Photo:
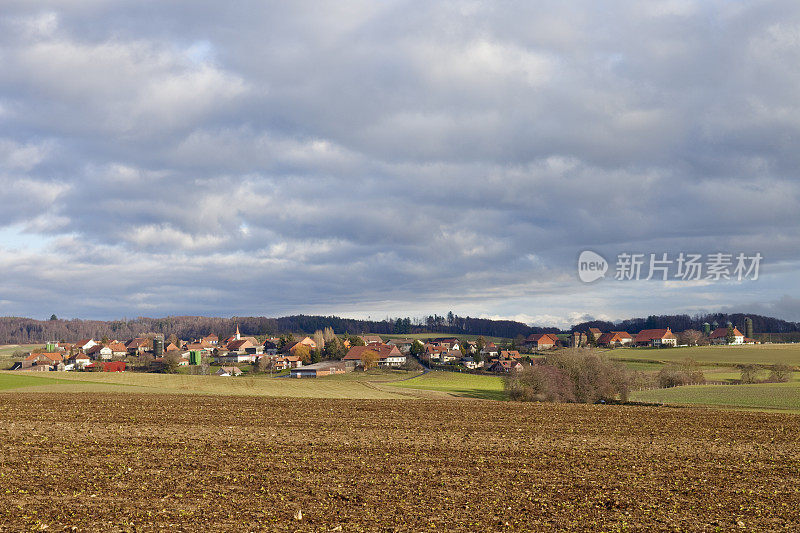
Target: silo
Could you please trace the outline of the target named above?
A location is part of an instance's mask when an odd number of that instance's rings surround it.
[[[703,325],[703,331],[705,335],[709,335],[711,331],[711,324],[710,324],[707,322],[706,321]]]
[[[164,352],[164,338],[160,336],[156,336],[153,340],[153,351],[154,357],[161,357]]]
[[[200,365],[201,363],[201,352],[198,350],[191,350],[189,356],[189,364],[192,365]]]

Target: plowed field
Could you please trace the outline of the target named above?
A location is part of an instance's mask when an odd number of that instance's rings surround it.
[[[0,530],[250,531],[271,530],[355,531],[618,530],[663,531],[800,530],[800,417],[794,415],[662,408],[501,403],[475,400],[346,400],[168,395],[7,393],[0,396]]]

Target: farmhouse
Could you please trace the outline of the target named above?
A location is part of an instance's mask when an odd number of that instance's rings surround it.
[[[523,365],[519,362],[515,360],[498,360],[488,367],[488,370],[492,372],[504,373],[508,373],[520,370],[523,368]]]
[[[380,344],[384,344],[384,343],[381,337],[377,335],[364,335],[360,337],[364,341],[365,345]]]
[[[322,377],[325,376],[345,373],[353,369],[344,362],[334,361],[325,361],[322,362],[296,368],[290,370],[291,377],[296,378]]]
[[[134,338],[126,344],[127,352],[133,355],[137,355],[151,350],[152,344],[151,340],[147,338],[142,337],[138,338]]]
[[[649,346],[653,347],[670,346],[676,346],[677,342],[677,337],[672,332],[669,327],[665,329],[651,329],[643,330],[636,335],[635,342],[637,346]]]
[[[727,339],[728,330],[725,326],[714,330],[710,335],[710,339],[713,344],[728,344],[737,345],[745,343],[745,337],[737,328],[733,328],[733,333],[734,337],[733,341],[729,343]]]
[[[485,357],[495,357],[498,355],[498,351],[497,346],[492,342],[488,342],[481,351],[481,355]]]
[[[96,344],[88,349],[85,353],[91,358],[97,360],[109,360],[113,357],[113,352],[111,348],[107,346],[100,344]]]
[[[552,349],[556,347],[559,338],[556,335],[547,333],[549,334],[533,334],[527,337],[525,344],[534,350],[541,350]]]
[[[633,342],[633,337],[626,332],[615,331],[617,332],[613,332],[603,333],[597,340],[597,344],[601,346],[612,347],[622,346],[627,345]]]
[[[94,339],[89,338],[87,339],[83,339],[79,340],[76,344],[77,348],[85,353],[89,348],[98,344]]]
[[[21,362],[21,370],[35,370],[39,371],[52,370],[64,370],[63,356],[57,352],[32,352]]]
[[[378,360],[377,362],[379,366],[395,367],[402,366],[406,361],[406,356],[400,352],[397,347],[383,344],[375,344],[368,346],[356,346],[351,348],[342,360],[355,362],[361,364],[363,354],[367,351],[372,351],[378,353]]]

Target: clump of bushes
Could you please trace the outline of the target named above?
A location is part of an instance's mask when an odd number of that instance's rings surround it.
[[[657,376],[658,385],[662,388],[667,388],[684,385],[697,384],[703,384],[706,382],[705,377],[700,367],[699,363],[691,359],[687,359],[679,363],[670,363],[664,366],[659,372]]]
[[[512,400],[527,401],[585,403],[595,403],[619,400],[626,401],[630,387],[630,377],[624,366],[604,358],[595,349],[576,348],[551,354],[544,361],[530,366],[510,376],[506,381],[506,388]]]
[[[760,378],[763,368],[757,365],[749,364],[738,365],[741,373],[740,383],[744,384],[767,383],[780,383],[789,381],[792,374],[792,367],[785,364],[772,364],[769,375],[764,379]]]
[[[792,373],[792,368],[785,364],[775,364],[771,369],[768,377],[766,382],[774,383],[787,382],[790,380]]]

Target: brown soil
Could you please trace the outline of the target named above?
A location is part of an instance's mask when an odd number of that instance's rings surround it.
[[[635,407],[523,404],[462,400],[336,400],[106,394],[19,394],[0,394],[0,530],[250,531],[269,530],[357,531],[616,530],[663,531],[800,530],[800,417],[794,415]]]

